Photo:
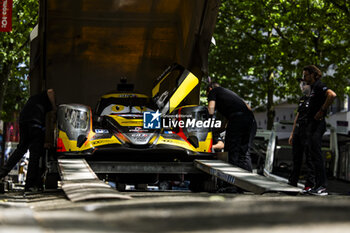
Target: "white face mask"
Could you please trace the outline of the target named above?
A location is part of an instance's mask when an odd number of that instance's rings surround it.
[[[311,88],[309,84],[308,86],[305,82],[301,81],[303,82],[300,82],[300,88],[301,90],[304,95],[309,96],[311,91]]]

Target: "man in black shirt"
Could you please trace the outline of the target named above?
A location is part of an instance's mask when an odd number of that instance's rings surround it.
[[[234,92],[222,87],[216,83],[210,83],[207,88],[208,100],[208,106],[209,114],[213,115],[216,109],[229,121],[226,128],[225,143],[225,151],[228,151],[228,159],[230,163],[249,171],[252,171],[252,167],[249,149],[255,136],[257,127],[256,125],[255,118],[249,106]]]
[[[294,120],[293,128],[291,134],[289,138],[289,144],[292,145],[293,161],[293,168],[289,178],[289,184],[293,186],[297,186],[299,180],[304,154],[306,159],[306,164],[307,170],[305,187],[303,192],[309,192],[314,185],[314,172],[313,165],[311,159],[306,142],[306,130],[308,123],[307,115],[309,108],[310,104],[310,100],[309,96],[311,91],[311,87],[301,80],[298,81],[301,81],[300,85],[303,95],[299,100],[299,102],[296,116]]]
[[[20,136],[20,141],[16,149],[12,154],[5,165],[0,168],[0,178],[5,177],[10,171],[20,160],[29,148],[30,153],[28,169],[25,187],[25,191],[34,191],[42,186],[41,179],[41,175],[39,169],[39,162],[40,158],[44,153],[45,129],[45,121],[46,113],[56,109],[55,100],[55,95],[53,89],[48,89],[48,90],[36,95],[30,97],[21,112],[19,120]]]
[[[303,80],[309,85],[311,85],[310,102],[309,110],[307,114],[308,123],[306,131],[306,135],[307,143],[310,155],[314,166],[315,172],[315,184],[314,188],[310,192],[311,194],[324,196],[328,194],[326,190],[327,181],[325,167],[321,149],[322,143],[322,136],[326,130],[326,126],[325,117],[326,116],[328,107],[331,105],[337,94],[330,89],[321,81],[322,73],[315,65],[310,65],[303,68]]]

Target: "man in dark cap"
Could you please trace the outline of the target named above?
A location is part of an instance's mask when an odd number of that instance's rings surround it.
[[[48,89],[48,90],[36,95],[31,96],[20,113],[19,125],[20,133],[20,140],[16,149],[12,154],[5,165],[0,168],[0,178],[4,178],[20,160],[29,148],[30,155],[25,187],[25,191],[36,191],[41,188],[42,188],[41,173],[39,169],[39,162],[40,158],[44,153],[45,131],[45,127],[46,113],[52,110],[56,110],[55,99],[55,94],[53,89]]]
[[[249,149],[251,146],[256,133],[257,127],[253,113],[248,105],[237,94],[232,91],[222,87],[216,83],[209,83],[207,89],[209,114],[213,115],[216,108],[228,121],[226,131],[224,147],[225,147],[225,151],[228,151],[228,162],[242,168],[248,171],[252,171],[252,167]]]
[[[322,144],[322,136],[326,130],[326,126],[325,117],[327,115],[327,111],[329,107],[332,103],[336,96],[336,93],[330,89],[321,81],[322,73],[317,67],[313,65],[303,67],[303,80],[309,85],[311,85],[310,102],[309,110],[307,114],[308,123],[306,131],[306,136],[308,148],[314,167],[315,171],[315,185],[310,192],[311,194],[316,195],[323,196],[328,195],[326,188],[327,184],[327,180],[324,161],[322,154],[321,148]]]

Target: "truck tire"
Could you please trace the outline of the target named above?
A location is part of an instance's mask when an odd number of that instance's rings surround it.
[[[116,187],[118,191],[126,191],[126,184],[124,183],[117,183],[117,186]]]
[[[199,176],[195,176],[191,177],[190,181],[189,188],[192,192],[216,192],[217,190],[217,185],[216,180],[215,178],[208,175],[203,175]]]

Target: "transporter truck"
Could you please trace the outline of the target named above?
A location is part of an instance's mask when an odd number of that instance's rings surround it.
[[[208,75],[208,53],[220,4],[219,0],[40,0],[39,21],[30,36],[31,45],[30,70],[30,93],[35,94],[47,88],[54,88],[59,105],[56,117],[58,123],[47,129],[47,139],[55,146],[46,153],[46,186],[57,186],[58,173],[57,158],[85,158],[99,178],[116,181],[120,187],[127,183],[154,183],[179,177],[184,180],[187,175],[192,181],[192,187],[197,187],[198,175],[190,164],[193,159],[201,157],[212,158],[213,154],[211,150],[212,137],[210,128],[199,129],[194,120],[203,121],[207,120],[207,110],[199,105],[200,80]],[[152,125],[160,114],[181,116],[190,118],[190,127],[186,128],[174,126],[166,129]],[[146,128],[145,122],[147,112],[153,114]]]

